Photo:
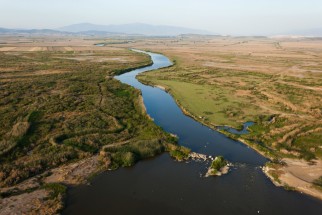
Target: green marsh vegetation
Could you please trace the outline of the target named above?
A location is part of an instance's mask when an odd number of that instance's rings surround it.
[[[129,141],[128,145],[120,147],[115,146],[108,149],[114,167],[131,165],[139,159],[150,157],[164,151],[164,143],[170,143],[175,141],[170,135],[166,134],[150,120],[143,110],[139,91],[112,78],[115,74],[134,68],[150,64],[150,57],[123,49],[117,50],[107,51],[83,51],[65,52],[61,51],[43,52],[0,52],[0,187],[14,185],[26,179],[44,172],[60,165],[95,155],[104,147],[118,142]],[[120,56],[128,60],[119,62]],[[95,59],[106,59],[110,58],[115,60],[96,60]]]
[[[172,157],[178,161],[183,161],[189,159],[189,154],[190,156],[191,150],[189,148],[182,146],[171,144],[167,144],[166,147],[166,151],[168,151],[171,157]]]

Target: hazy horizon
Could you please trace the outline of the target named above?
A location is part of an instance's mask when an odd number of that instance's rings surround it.
[[[169,1],[171,0],[157,1],[140,0],[132,1],[128,0],[114,1],[92,0],[93,1],[77,0],[57,0],[53,1],[33,0],[24,1],[14,0],[0,0],[0,27],[11,28],[48,28],[53,29],[73,24],[82,23],[91,23],[101,25],[138,23],[142,23],[154,25],[165,25],[182,27],[205,30],[215,33],[237,35],[270,35],[286,33],[295,30],[302,30],[318,28],[322,28],[322,1],[316,0],[312,0],[309,2],[301,0],[245,0],[242,2],[238,0],[228,0],[224,2],[215,0],[183,0]]]

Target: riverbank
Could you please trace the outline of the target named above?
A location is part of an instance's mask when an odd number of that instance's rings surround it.
[[[293,190],[310,195],[319,199],[322,200],[322,189],[316,185],[314,185],[315,181],[321,176],[322,168],[322,160],[315,160],[309,163],[304,160],[285,158],[280,161],[284,164],[283,165],[273,164],[268,164],[263,168],[263,172],[267,175],[276,186],[280,186],[284,187],[289,190]]]
[[[198,158],[222,155],[228,160],[235,164],[234,171],[222,178],[203,178],[209,163],[187,161],[183,164],[173,161],[168,154],[164,154],[148,161],[144,161],[130,168],[123,168],[118,171],[100,174],[92,182],[92,186],[81,186],[70,190],[68,202],[63,214],[88,213],[99,213],[107,211],[117,214],[129,214],[141,207],[140,213],[149,214],[157,208],[159,214],[180,214],[173,211],[208,214],[212,213],[235,214],[237,208],[239,213],[243,209],[242,214],[251,214],[255,209],[272,214],[284,214],[283,208],[291,204],[296,204],[289,210],[294,214],[303,214],[303,211],[320,211],[320,202],[299,194],[286,192],[282,189],[277,189],[267,180],[258,167],[263,165],[267,160],[251,149],[218,133],[183,114],[171,96],[163,91],[140,83],[135,77],[138,73],[172,64],[165,56],[152,53],[148,53],[156,64],[148,68],[138,70],[116,77],[120,81],[141,90],[147,111],[155,123],[169,133],[176,134],[179,138],[179,144],[169,153],[174,157],[182,161],[189,157],[187,147],[198,154]],[[137,153],[142,147],[129,151],[126,147],[126,162],[121,163],[127,165],[133,160],[133,153]],[[313,205],[307,210],[307,203]],[[238,196],[245,196],[241,201]],[[260,188],[261,192],[257,193]]]
[[[100,160],[98,155],[96,155],[91,157],[58,167],[51,170],[47,171],[40,175],[28,179],[14,186],[4,188],[0,188],[0,192],[3,199],[0,199],[0,211],[2,215],[11,214],[58,214],[64,207],[64,203],[66,195],[66,188],[73,186],[77,186],[81,184],[88,183],[88,180],[93,176],[105,170]],[[60,190],[56,189],[60,187]]]
[[[190,117],[204,125],[212,129],[217,131],[230,138],[241,142],[250,147],[263,156],[273,161],[283,162],[285,163],[284,167],[280,167],[279,165],[267,167],[267,165],[263,168],[263,172],[267,177],[271,179],[273,183],[277,186],[281,186],[288,190],[290,189],[293,190],[310,195],[319,199],[322,200],[322,189],[312,183],[319,178],[322,171],[321,167],[321,160],[317,160],[316,162],[312,162],[296,159],[290,159],[281,157],[281,154],[268,149],[261,146],[248,140],[243,139],[240,135],[235,135],[224,130],[216,128],[223,125],[216,125],[207,121],[203,117],[194,115],[185,108],[176,97],[176,96],[169,87],[163,86],[159,83],[157,84],[142,78],[140,75],[136,78],[141,82],[147,85],[161,89],[170,94],[174,99],[176,103],[180,108],[185,115]],[[299,176],[294,175],[294,171],[298,173],[302,171],[301,175],[311,176],[309,181],[308,181]],[[279,172],[278,176],[275,173],[273,178],[271,172]],[[314,174],[310,174],[316,170],[320,170]],[[308,168],[303,168],[303,166]]]
[[[178,106],[185,115],[212,129],[215,130],[232,139],[237,140],[252,148],[260,154],[265,157],[271,160],[272,160],[276,159],[276,155],[273,154],[269,151],[265,151],[259,148],[258,144],[255,144],[245,140],[241,138],[240,137],[239,135],[235,135],[227,131],[220,129],[218,129],[218,126],[230,126],[228,125],[217,125],[206,121],[203,117],[194,115],[194,114],[187,110],[180,102],[172,92],[171,89],[165,86],[159,85],[154,84],[149,81],[144,80],[146,79],[141,79],[140,76],[137,76],[138,80],[143,84],[158,88],[166,92],[172,96]]]
[[[49,51],[43,52],[1,52],[0,67],[12,72],[0,72],[3,96],[1,108],[2,113],[1,123],[5,126],[1,129],[0,150],[0,214],[6,214],[33,213],[56,214],[63,209],[67,188],[86,183],[93,176],[103,171],[110,169],[112,165],[123,159],[131,153],[135,158],[133,162],[162,153],[164,143],[173,142],[175,138],[164,132],[160,127],[156,126],[146,113],[140,91],[124,84],[111,77],[115,75],[150,66],[154,63],[149,56],[124,49],[88,46],[79,51],[77,45],[74,52]],[[106,146],[114,150],[106,153]],[[141,151],[136,148],[142,148],[142,154],[135,154]],[[136,152],[127,151],[131,149]],[[128,144],[118,144],[124,142]]]

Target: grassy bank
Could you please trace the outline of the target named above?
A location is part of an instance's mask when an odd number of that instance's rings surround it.
[[[256,123],[249,128],[249,134],[239,135],[229,133],[221,130],[226,136],[243,142],[274,162],[278,167],[274,171],[279,173],[279,177],[283,181],[282,185],[288,187],[294,187],[298,190],[320,198],[320,194],[313,188],[320,177],[319,173],[313,174],[308,170],[314,168],[319,169],[322,157],[321,133],[322,129],[322,107],[319,101],[322,96],[321,82],[322,83],[321,69],[322,62],[319,58],[322,48],[318,42],[304,39],[299,41],[287,40],[279,43],[284,49],[276,49],[273,39],[237,38],[210,38],[202,40],[192,36],[175,41],[164,41],[162,45],[157,41],[152,41],[155,45],[154,50],[161,52],[176,62],[175,66],[157,71],[147,72],[138,76],[141,82],[164,89],[172,95],[185,114],[214,129],[221,124],[236,128],[242,128],[242,124],[248,120]],[[297,170],[292,179],[287,177],[292,168]],[[142,43],[141,47],[150,50],[151,46]],[[302,180],[302,176],[310,178],[307,184]],[[307,169],[303,168],[311,164],[312,168]],[[171,44],[171,48],[167,47]]]
[[[291,86],[294,82],[290,82],[281,89],[276,76],[270,74],[250,72],[228,69],[224,69],[186,68],[184,63],[177,63],[175,67],[145,73],[138,76],[139,80],[144,83],[156,86],[162,86],[175,98],[178,104],[186,114],[207,125],[213,128],[220,125],[225,125],[236,128],[240,128],[244,122],[249,121],[255,122],[255,124],[249,128],[251,132],[245,135],[228,135],[235,139],[241,139],[245,142],[268,155],[269,153],[274,157],[288,157],[309,160],[322,158],[321,137],[321,117],[319,111],[321,108],[317,102],[321,96],[321,91],[301,90]],[[309,86],[313,86],[317,79],[321,79],[319,74],[314,78],[307,79],[312,81]],[[297,100],[302,100],[297,103],[291,100],[298,96]],[[302,108],[305,102],[311,108]],[[237,80],[244,83],[242,84],[237,83]],[[283,104],[280,98],[283,98]]]

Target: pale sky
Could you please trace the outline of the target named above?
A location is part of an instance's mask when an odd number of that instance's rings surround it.
[[[215,33],[241,35],[266,35],[277,34],[293,30],[297,30],[317,28],[322,28],[322,0],[161,0],[47,0],[0,0],[0,27],[11,28],[56,28],[72,24],[87,22],[95,24],[101,24],[105,25],[112,24],[144,23],[158,25],[167,25],[178,26],[208,30]]]

